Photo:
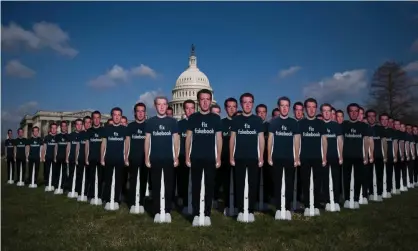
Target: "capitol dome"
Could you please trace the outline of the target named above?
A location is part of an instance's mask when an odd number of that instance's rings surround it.
[[[197,58],[195,54],[195,48],[192,44],[191,53],[189,60],[189,67],[182,73],[180,75],[177,80],[174,88],[172,91],[172,100],[169,105],[173,108],[173,117],[180,120],[183,116],[183,110],[182,106],[183,102],[189,99],[196,101],[196,110],[198,110],[197,101],[197,92],[202,89],[208,89],[212,91],[208,77],[202,72],[201,72],[197,66]],[[215,103],[215,100],[212,101]]]

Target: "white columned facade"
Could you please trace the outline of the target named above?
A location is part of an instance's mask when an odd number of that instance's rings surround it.
[[[34,126],[38,126],[40,130],[40,136],[43,137],[48,134],[49,130],[50,123],[55,122],[57,125],[58,132],[60,132],[60,121],[67,121],[68,125],[68,132],[71,132],[72,128],[71,129],[72,124],[76,119],[91,115],[92,111],[84,110],[85,111],[71,112],[65,112],[43,111],[39,111],[32,115],[25,115],[20,124],[20,127],[24,130],[24,134],[27,138],[31,136],[31,131]],[[101,123],[106,123],[109,118],[112,117],[108,114],[102,114]]]
[[[172,91],[172,100],[169,104],[173,109],[173,117],[177,119],[182,119],[183,115],[183,102],[190,99],[194,101],[196,105],[196,111],[198,110],[197,103],[197,92],[202,89],[207,89],[211,91],[213,96],[213,89],[211,88],[209,80],[205,74],[198,69],[197,64],[197,58],[195,54],[195,47],[192,45],[191,53],[189,59],[189,66],[184,72],[180,74]],[[216,103],[214,99],[213,97],[213,103]]]

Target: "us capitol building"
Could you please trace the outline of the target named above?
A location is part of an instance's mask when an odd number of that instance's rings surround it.
[[[173,117],[177,119],[182,119],[184,115],[183,108],[183,102],[189,99],[195,101],[197,110],[198,110],[197,97],[197,92],[202,89],[209,89],[213,93],[213,89],[211,88],[209,80],[205,74],[198,69],[197,64],[197,58],[195,54],[195,47],[196,46],[192,45],[189,60],[189,66],[184,72],[180,74],[172,91],[172,101],[169,102],[169,106],[173,108]],[[216,103],[213,97],[213,104]]]
[[[201,72],[197,66],[197,58],[195,52],[195,46],[192,44],[189,60],[189,66],[184,72],[180,74],[172,91],[172,101],[169,102],[169,106],[173,108],[173,117],[179,120],[183,118],[184,114],[182,105],[184,101],[190,99],[195,101],[197,110],[198,110],[197,97],[197,92],[202,89],[208,89],[213,92],[208,77],[202,72]],[[91,115],[92,111],[88,110],[69,112],[61,112],[40,110],[33,115],[25,115],[20,124],[24,131],[24,137],[30,137],[33,126],[38,126],[40,129],[40,133],[42,137],[48,135],[49,125],[54,122],[59,125],[60,121],[65,120],[69,122],[69,132],[75,130],[74,122],[76,119]],[[110,114],[102,114],[101,122],[102,124],[106,123],[109,118],[111,118]],[[213,97],[213,104],[216,103]],[[60,131],[59,126],[57,131]]]

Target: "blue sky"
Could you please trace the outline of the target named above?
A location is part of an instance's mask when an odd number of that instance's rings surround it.
[[[354,2],[311,3],[293,2],[240,3],[198,2],[167,3],[159,2],[98,2],[36,3],[2,2],[2,98],[2,116],[3,132],[6,126],[16,126],[24,113],[32,113],[38,110],[71,111],[86,109],[98,109],[107,114],[113,105],[122,107],[128,117],[132,119],[132,106],[142,97],[151,97],[157,93],[163,93],[171,97],[171,91],[179,74],[187,67],[191,43],[195,44],[199,67],[208,77],[215,92],[215,99],[221,103],[229,96],[237,97],[244,92],[253,92],[257,103],[266,103],[272,110],[278,96],[287,95],[294,101],[313,96],[321,102],[330,102],[340,107],[349,101],[363,102],[372,71],[386,60],[391,59],[410,64],[411,74],[418,69],[418,3]],[[115,82],[106,73],[116,65],[120,66]]]

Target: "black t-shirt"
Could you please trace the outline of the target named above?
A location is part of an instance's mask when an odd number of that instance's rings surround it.
[[[41,155],[41,147],[43,144],[43,142],[42,138],[38,137],[31,137],[31,138],[27,140],[27,145],[29,145],[29,158],[32,159],[39,160]]]
[[[55,139],[58,145],[57,155],[57,159],[63,161],[61,160],[65,160],[66,156],[66,152],[67,144],[69,141],[68,136],[69,138],[69,134],[67,133],[61,133],[57,135],[56,135]]]
[[[46,146],[45,159],[49,160],[53,160],[55,152],[55,147],[57,143],[56,140],[56,135],[53,135],[49,134],[44,138],[43,142]]]
[[[300,159],[322,159],[322,135],[327,135],[326,127],[324,121],[315,118],[311,120],[304,117],[299,123],[299,128],[301,135],[301,146]]]
[[[76,159],[76,147],[77,145],[80,141],[80,132],[75,131],[75,132],[70,133],[67,138],[70,143],[69,161],[70,162],[74,163]]]
[[[89,132],[85,131],[83,131],[79,133],[79,144],[80,142],[79,148],[78,161],[80,164],[84,164],[85,160],[85,151],[86,141],[89,140]]]
[[[146,122],[139,123],[136,121],[132,121],[134,122],[129,123],[127,129],[127,136],[130,137],[129,159],[135,159],[133,160],[143,161],[144,159],[144,152],[145,132]]]
[[[218,132],[222,132],[222,128],[220,116],[216,114],[212,113],[204,114],[198,112],[193,114],[189,117],[188,130],[192,132],[191,158],[196,159],[201,159],[214,160],[217,154],[216,133]]]
[[[387,144],[387,158],[389,159],[393,159],[394,155],[394,151],[393,140],[397,140],[397,138],[395,134],[395,131],[391,128],[385,128],[384,131],[385,129],[384,135],[385,133]]]
[[[259,116],[253,115],[248,116],[240,115],[234,117],[232,121],[232,126],[231,131],[236,133],[236,140],[235,149],[234,155],[235,159],[258,159],[260,154],[259,151],[259,142],[258,133],[264,133],[263,122]]]
[[[374,143],[374,159],[382,159],[383,157],[383,150],[382,139],[385,138],[386,138],[386,131],[383,126],[377,125],[369,125],[369,127],[371,131]]]
[[[13,154],[14,150],[14,139],[6,139],[5,142],[6,154],[8,158],[13,158],[14,152]]]
[[[368,125],[362,122],[356,121],[355,122],[349,121],[344,121],[342,125],[344,140],[343,154],[344,158],[359,158],[364,159],[364,140],[363,140],[365,136],[371,136],[371,132]]]
[[[90,162],[91,161],[96,161],[100,160],[101,150],[102,138],[104,137],[104,133],[105,131],[104,127],[100,127],[94,128],[96,127],[92,127],[88,129],[89,150],[88,157]]]
[[[295,155],[294,150],[294,136],[300,134],[298,122],[295,119],[287,117],[288,118],[282,118],[279,116],[270,121],[268,132],[273,134],[273,140],[272,159],[287,159],[294,160]]]
[[[26,159],[25,148],[27,144],[27,139],[22,137],[23,138],[16,138],[14,141],[14,143],[16,147],[16,158],[19,159]]]
[[[229,160],[229,149],[230,135],[232,123],[232,119],[228,118],[223,118],[221,121],[222,132],[223,138],[222,157],[225,160]]]
[[[147,120],[145,128],[145,132],[150,135],[150,149],[149,153],[144,153],[149,155],[150,161],[157,160],[166,160],[173,159],[175,155],[174,150],[174,144],[173,135],[178,133],[178,127],[177,122],[174,118],[166,116],[162,118],[155,116]]]
[[[341,158],[343,153],[339,153],[337,138],[337,137],[342,135],[341,127],[337,122],[333,121],[324,121],[326,129],[327,143],[327,160],[334,160],[338,159],[341,154]]]
[[[185,119],[180,120],[178,123],[178,128],[180,139],[180,149],[179,154],[180,156],[184,156],[185,154],[185,141],[187,134],[187,127],[188,119],[185,118]]]
[[[124,163],[125,138],[128,134],[127,127],[121,125],[115,126],[117,125],[110,125],[106,127],[105,126],[105,131],[103,136],[106,140],[105,161],[105,162],[118,163]]]

